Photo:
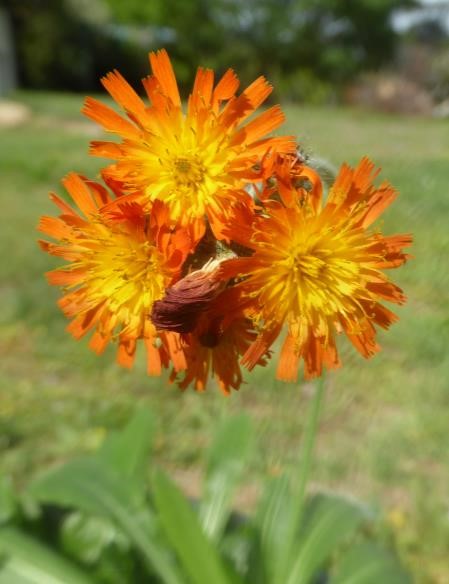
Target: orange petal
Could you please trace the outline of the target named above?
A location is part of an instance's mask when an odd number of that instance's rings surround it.
[[[72,230],[64,221],[59,218],[46,216],[42,216],[39,221],[37,228],[37,230],[46,234],[55,239],[60,239],[72,238],[73,235]]]
[[[271,329],[262,331],[258,338],[252,343],[241,359],[241,364],[247,367],[251,371],[259,361],[267,352],[280,333],[283,325],[278,325]]]
[[[232,69],[228,69],[218,83],[213,93],[212,104],[215,111],[219,106],[221,101],[231,99],[235,94],[239,86],[239,80],[238,78]]]
[[[110,335],[105,335],[97,331],[95,331],[91,338],[89,342],[89,347],[97,354],[103,353],[110,340]]]
[[[147,369],[148,375],[153,376],[157,376],[161,374],[161,358],[159,349],[154,345],[154,338],[144,338],[147,355]]]
[[[57,257],[61,257],[69,261],[78,261],[80,253],[78,252],[71,251],[69,247],[57,245],[43,240],[38,240],[38,243],[41,249],[46,252]]]
[[[253,109],[257,109],[267,98],[272,92],[273,88],[269,82],[267,81],[265,77],[261,76],[250,85],[246,88],[242,94],[248,99],[252,105]]]
[[[54,193],[50,193],[50,195],[49,196],[53,203],[55,203],[64,214],[71,215],[76,215],[76,213],[74,209]]]
[[[192,92],[189,98],[188,110],[190,115],[194,115],[199,108],[204,108],[210,106],[211,102],[214,78],[214,72],[210,69],[204,69],[200,67],[197,71]]]
[[[175,75],[168,55],[166,51],[163,49],[156,52],[151,52],[149,56],[150,64],[154,75],[158,80],[162,90],[171,100],[174,106],[181,107],[181,101]]]
[[[122,366],[126,368],[131,368],[133,364],[135,357],[136,347],[136,343],[135,339],[123,339],[125,340],[120,340],[118,348],[117,357],[117,362]]]
[[[122,117],[112,109],[95,99],[87,96],[82,112],[82,113],[94,121],[98,123],[107,131],[119,134],[124,137],[130,139],[139,139],[141,132],[131,123]]]
[[[95,204],[91,192],[84,181],[77,174],[72,172],[65,177],[62,182],[65,187],[81,211],[87,216],[91,214],[97,214],[98,208]]]
[[[300,354],[298,352],[297,344],[292,335],[288,334],[282,346],[276,374],[277,379],[289,382],[289,381],[293,382],[297,380]]]
[[[352,333],[353,326],[349,327],[347,323],[342,323],[342,324],[347,336],[353,345],[362,356],[368,359],[381,350],[375,339],[375,330],[371,323],[365,321],[365,329],[359,333]],[[358,327],[362,326],[362,322]]]
[[[366,285],[366,289],[374,293],[378,297],[388,301],[393,302],[397,304],[402,304],[406,301],[406,297],[400,287],[391,282],[368,282]],[[367,311],[369,314],[369,309]]]
[[[147,112],[145,104],[131,86],[118,71],[114,70],[101,79],[103,85],[117,103],[130,115],[132,119],[137,125],[142,126],[147,119]]]
[[[323,350],[320,338],[315,337],[313,333],[310,330],[308,337],[303,346],[302,351],[304,362],[304,375],[305,379],[309,379],[321,376],[323,368]]]
[[[98,183],[88,179],[84,179],[86,184],[90,190],[91,193],[97,207],[101,207],[106,204],[111,200],[110,196],[107,190],[102,185]]]
[[[72,269],[58,269],[47,273],[46,275],[49,283],[52,285],[61,286],[72,286],[77,284],[85,278],[86,274],[85,270],[83,269],[76,270]]]
[[[91,141],[89,148],[89,154],[93,156],[114,159],[119,159],[123,157],[122,149],[120,145],[115,143],[103,141]]]
[[[67,325],[66,330],[77,340],[81,339],[88,331],[89,329],[88,325],[87,328],[84,323],[84,318],[82,314]]]
[[[397,316],[394,313],[384,306],[378,303],[372,308],[372,313],[371,317],[379,326],[385,329],[388,329],[390,325],[399,320]]]
[[[179,334],[170,332],[162,332],[160,336],[167,348],[175,370],[180,371],[185,370],[187,366],[186,359],[181,343],[180,336]]]
[[[328,341],[328,345],[323,349],[323,363],[327,369],[333,369],[341,367],[341,363],[333,336],[331,336]]]
[[[367,202],[367,206],[361,222],[362,227],[365,228],[372,224],[383,212],[396,198],[398,195],[397,191],[388,183],[383,183],[380,187]]]
[[[251,121],[241,130],[245,135],[246,142],[250,143],[264,136],[280,126],[285,120],[285,116],[279,105],[275,105],[264,112]]]

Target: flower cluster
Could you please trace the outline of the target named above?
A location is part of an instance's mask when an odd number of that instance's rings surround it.
[[[61,211],[59,217],[42,217],[38,229],[55,241],[40,241],[42,249],[69,262],[48,274],[49,282],[64,289],[59,305],[71,322],[67,328],[77,340],[91,330],[90,347],[100,354],[110,342],[117,342],[119,364],[131,367],[139,340],[146,346],[148,374],[159,375],[163,367],[172,369],[170,378],[183,389],[192,384],[196,390],[204,390],[210,375],[215,377],[224,394],[242,384],[241,364],[250,369],[270,361],[272,344],[286,329],[277,364],[277,377],[290,381],[297,379],[300,360],[304,361],[304,377],[320,376],[324,368],[340,366],[335,337],[342,332],[365,358],[377,353],[376,326],[387,328],[397,317],[380,302],[404,303],[402,290],[389,280],[383,270],[400,266],[408,257],[402,250],[412,242],[409,235],[384,236],[370,226],[398,194],[389,183],[373,184],[378,172],[366,157],[354,168],[343,165],[324,202],[322,179],[299,153],[294,136],[269,136],[285,119],[278,105],[256,113],[273,89],[262,76],[238,95],[239,80],[231,69],[215,84],[213,71],[199,68],[184,112],[174,73],[166,51],[149,54],[152,74],[142,81],[150,103],[145,103],[116,70],[101,81],[125,115],[94,99],[87,98],[83,112],[109,132],[119,135],[119,142],[93,141],[90,154],[112,160],[102,171],[102,184],[72,173],[63,182],[72,203],[53,194],[51,198]]]

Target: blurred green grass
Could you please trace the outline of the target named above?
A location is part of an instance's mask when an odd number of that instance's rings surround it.
[[[228,400],[212,385],[206,394],[181,393],[161,379],[147,378],[141,358],[131,372],[116,367],[112,348],[100,359],[88,351],[86,342],[75,342],[64,330],[66,322],[55,305],[59,292],[48,287],[42,274],[59,263],[38,251],[35,228],[39,215],[56,213],[47,196],[48,190],[62,191],[59,179],[72,169],[95,178],[103,161],[87,157],[88,139],[99,137],[98,130],[79,115],[83,97],[59,94],[19,93],[12,97],[32,108],[32,118],[22,126],[0,130],[1,169],[0,200],[3,218],[0,234],[1,271],[0,276],[0,350],[3,357],[0,378],[0,470],[20,484],[41,468],[98,445],[107,429],[123,425],[137,403],[147,405],[158,417],[157,459],[191,484],[196,482],[196,471],[216,420],[227,413],[246,410],[256,419],[260,449],[247,477],[253,485],[262,473],[275,473],[294,464],[305,411],[312,388],[311,384],[288,385],[275,381],[273,369],[257,371],[246,377],[248,383]],[[328,377],[329,391],[320,431],[313,481],[314,486],[347,492],[379,505],[394,529],[401,552],[421,583],[449,582],[448,550],[449,546],[449,458],[446,440],[449,426],[449,270],[449,123],[442,120],[386,116],[353,110],[287,106],[288,131],[297,134],[306,151],[339,165],[344,159],[354,164],[366,153],[383,169],[381,177],[388,178],[402,193],[381,222],[384,232],[414,232],[413,261],[391,275],[408,293],[409,304],[397,310],[401,321],[380,337],[384,352],[365,363],[342,341],[344,368]]]

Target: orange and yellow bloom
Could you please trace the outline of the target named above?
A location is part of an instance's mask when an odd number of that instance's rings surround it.
[[[178,369],[186,366],[176,333],[164,333],[158,341],[156,330],[149,318],[153,303],[164,295],[165,288],[174,282],[180,276],[182,265],[189,250],[189,239],[183,230],[171,232],[164,222],[166,213],[162,205],[155,205],[150,215],[145,214],[137,203],[128,203],[119,199],[115,207],[111,206],[111,199],[107,190],[99,184],[86,180],[72,173],[63,182],[78,210],[53,194],[52,199],[62,212],[61,217],[42,217],[38,229],[57,242],[40,241],[41,247],[49,253],[67,260],[70,264],[47,273],[49,283],[63,287],[64,295],[58,303],[66,316],[73,319],[67,328],[77,340],[89,331],[95,330],[89,344],[94,351],[101,353],[110,341],[118,341],[118,363],[130,367],[135,355],[137,340],[143,339],[147,349],[149,374],[160,374],[161,365],[168,366],[170,357]]]
[[[163,368],[172,368],[170,377],[182,390],[192,385],[197,391],[205,390],[209,378],[214,378],[225,395],[242,384],[241,367],[265,366],[272,358],[272,346],[286,328],[277,368],[278,379],[296,381],[302,360],[306,379],[340,365],[335,336],[343,332],[360,354],[368,358],[377,352],[376,327],[387,328],[398,318],[382,303],[402,304],[406,299],[401,289],[386,277],[385,271],[400,266],[409,258],[403,249],[411,244],[411,235],[385,236],[371,226],[398,194],[387,181],[375,186],[376,170],[366,157],[353,169],[344,163],[325,200],[321,176],[307,164],[292,136],[269,137],[285,119],[278,105],[256,114],[272,90],[262,76],[237,96],[239,81],[231,69],[215,84],[213,71],[199,68],[184,114],[174,72],[165,50],[150,54],[152,73],[143,83],[150,102],[147,106],[116,70],[101,81],[127,117],[89,97],[84,108],[86,115],[122,138],[122,142],[92,141],[91,154],[114,160],[100,172],[107,187],[72,173],[63,181],[74,205],[53,194],[52,199],[61,211],[60,217],[43,217],[38,228],[54,241],[40,241],[42,249],[69,262],[47,274],[50,283],[62,287],[61,309],[71,321],[67,329],[78,339],[92,331],[90,347],[100,354],[110,341],[118,344],[118,362],[131,367],[139,340],[145,344],[149,374],[160,374]]]
[[[401,289],[388,280],[382,270],[397,267],[405,262],[408,256],[402,250],[411,243],[411,237],[407,235],[385,237],[378,232],[366,230],[396,196],[394,189],[386,182],[377,188],[373,185],[373,164],[364,158],[355,169],[343,166],[328,196],[325,206],[321,208],[321,200],[298,197],[295,204],[288,207],[273,201],[266,204],[266,215],[259,218],[247,243],[254,252],[250,257],[230,260],[223,265],[223,276],[244,278],[239,285],[243,296],[252,301],[251,315],[261,330],[258,338],[244,357],[244,362],[252,369],[280,333],[284,324],[289,328],[281,352],[278,370],[279,378],[291,381],[296,379],[300,358],[304,359],[306,377],[320,375],[324,366],[331,368],[340,365],[335,342],[335,332],[345,332],[355,347],[363,356],[368,357],[379,350],[375,337],[375,325],[387,328],[397,317],[379,302],[383,299],[400,305],[406,299]],[[292,191],[292,199],[298,194]]]
[[[244,189],[246,183],[258,180],[261,174],[255,169],[262,158],[273,152],[294,152],[295,144],[293,137],[268,138],[267,134],[280,126],[285,117],[278,106],[274,106],[248,121],[273,90],[262,76],[237,97],[239,82],[233,70],[228,70],[214,87],[214,72],[200,67],[184,114],[175,76],[167,52],[161,51],[149,54],[153,74],[142,81],[151,105],[147,106],[116,70],[102,79],[103,84],[114,99],[126,113],[129,119],[123,119],[110,108],[91,98],[87,98],[84,110],[86,115],[100,124],[108,131],[119,134],[124,140],[121,144],[101,141],[92,143],[91,151],[94,155],[114,159],[116,163],[104,169],[104,176],[123,183],[123,190],[135,196],[144,203],[160,200],[167,204],[172,220],[191,224],[197,234],[202,235],[205,227],[205,216],[218,239],[222,237],[221,229],[228,219],[228,209],[238,200],[251,206],[251,199]]]

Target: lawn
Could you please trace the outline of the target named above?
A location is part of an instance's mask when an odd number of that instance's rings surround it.
[[[1,275],[0,351],[3,356],[0,377],[0,469],[20,486],[42,468],[99,445],[108,429],[122,426],[138,403],[149,407],[159,420],[156,458],[178,478],[188,491],[195,492],[201,460],[215,421],[229,412],[246,411],[255,419],[260,447],[248,471],[248,487],[241,495],[241,504],[252,504],[258,476],[291,468],[295,459],[305,411],[312,389],[310,384],[289,385],[274,381],[273,371],[258,371],[246,377],[247,385],[226,400],[213,385],[206,394],[181,393],[164,380],[147,378],[142,358],[131,372],[116,367],[112,349],[99,359],[88,350],[86,342],[76,342],[64,331],[65,321],[55,304],[59,291],[48,287],[42,273],[58,264],[37,249],[35,226],[40,215],[55,213],[46,192],[60,189],[60,178],[71,169],[94,177],[103,161],[87,157],[87,141],[102,134],[79,114],[82,96],[19,93],[12,97],[28,106],[33,113],[27,123],[17,127],[0,130],[1,173],[0,202],[4,217],[0,233]],[[383,353],[365,363],[341,340],[344,368],[328,377],[328,393],[320,430],[312,487],[336,490],[359,497],[380,507],[393,530],[402,556],[411,568],[419,584],[449,582],[449,457],[447,445],[449,424],[449,270],[449,120],[383,116],[352,110],[287,106],[288,131],[297,134],[307,152],[338,165],[344,160],[354,164],[364,153],[370,156],[402,194],[382,221],[383,232],[414,232],[413,260],[393,276],[410,297],[406,306],[397,310],[401,319],[388,333],[380,335]]]

